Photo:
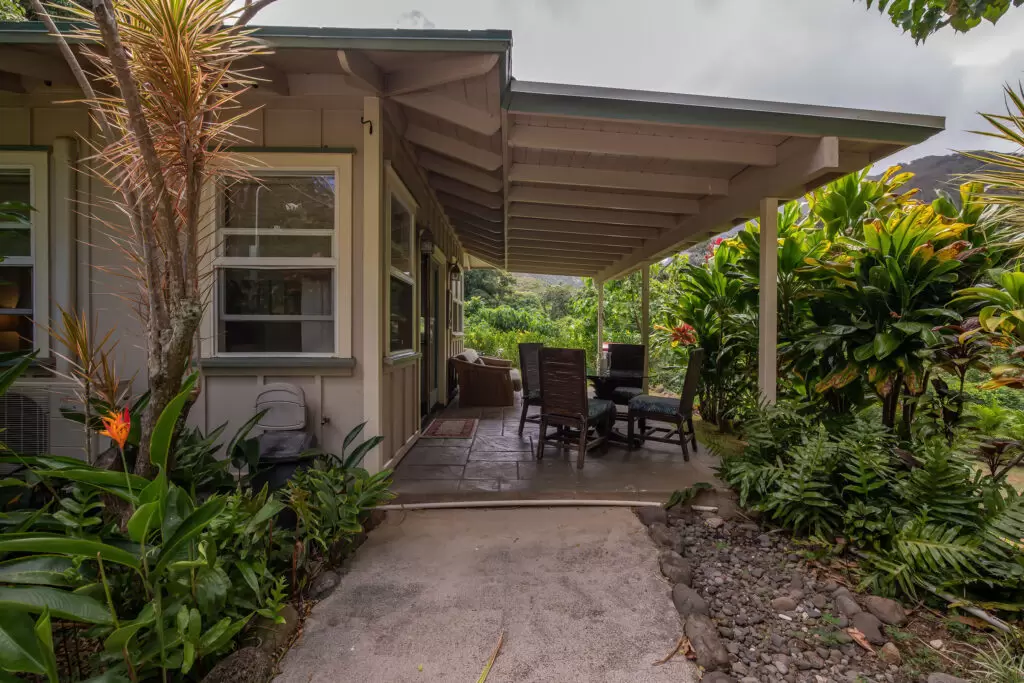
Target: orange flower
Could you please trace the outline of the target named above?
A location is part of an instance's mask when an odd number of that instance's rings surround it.
[[[121,413],[111,412],[108,416],[100,418],[105,428],[100,434],[108,437],[118,444],[119,448],[123,450],[126,442],[129,435],[131,424],[129,409],[126,406]]]

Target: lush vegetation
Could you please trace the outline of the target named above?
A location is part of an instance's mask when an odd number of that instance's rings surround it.
[[[911,34],[916,42],[921,42],[934,33],[948,26],[959,32],[965,32],[979,25],[983,20],[995,24],[1011,7],[1020,7],[1024,0],[974,0],[958,2],[950,2],[946,0],[865,0],[869,8],[876,5],[879,12],[887,14],[892,24]]]
[[[158,418],[148,450],[156,475],[150,478],[98,467],[74,458],[2,454],[0,463],[21,466],[20,472],[0,483],[4,495],[0,523],[0,599],[6,614],[0,625],[0,672],[34,673],[57,682],[61,665],[54,651],[51,620],[82,624],[81,638],[100,644],[87,667],[102,681],[197,680],[222,655],[232,649],[256,617],[276,621],[284,604],[296,599],[323,568],[339,561],[352,547],[373,507],[389,499],[389,470],[372,475],[358,465],[380,438],[360,441],[361,425],[346,438],[347,454],[320,454],[311,467],[296,474],[279,493],[251,490],[251,474],[257,471],[250,421],[230,440],[219,458],[221,427],[208,435],[188,428],[175,439],[174,431],[195,383],[194,375]],[[146,396],[122,410],[105,409],[96,397],[97,429],[112,441],[117,452],[138,451],[138,421]],[[0,392],[6,389],[25,369],[31,357],[22,357],[0,375]],[[231,474],[230,465],[250,466]]]

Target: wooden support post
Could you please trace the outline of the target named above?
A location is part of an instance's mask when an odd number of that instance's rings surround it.
[[[778,233],[778,200],[773,198],[763,198],[760,204],[760,251],[759,326],[758,385],[762,398],[770,403],[774,403],[777,396],[777,287],[778,253],[777,241]]]
[[[383,237],[383,151],[381,140],[384,133],[380,97],[363,97],[363,119],[373,124],[363,126],[363,166],[362,173],[363,195],[363,220],[361,225],[363,246],[362,315],[362,367],[363,419],[366,423],[366,433],[372,435],[384,434],[383,413],[383,400],[384,314],[380,311],[384,310]],[[385,457],[391,456],[381,447],[374,450],[367,459],[366,468],[373,473],[381,469]],[[387,447],[394,453],[401,444],[388,443]]]
[[[650,368],[650,264],[645,264],[641,271],[642,276],[641,299],[641,343],[645,348],[645,361],[643,387],[644,393],[648,393]]]
[[[597,322],[596,320],[597,330],[596,336],[597,344],[597,357],[596,365],[600,365],[603,343],[604,311],[604,281],[595,281],[595,285],[597,289]]]

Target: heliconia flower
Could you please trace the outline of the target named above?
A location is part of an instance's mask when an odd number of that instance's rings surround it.
[[[671,344],[674,346],[680,345],[685,346],[693,345],[696,341],[696,334],[694,328],[685,322],[680,322],[677,326],[670,328],[663,326],[656,326],[656,328],[670,333]]]
[[[131,421],[129,409],[126,406],[120,414],[113,411],[106,416],[100,418],[105,428],[100,434],[108,437],[116,443],[119,448],[123,450],[129,435],[131,426]]]

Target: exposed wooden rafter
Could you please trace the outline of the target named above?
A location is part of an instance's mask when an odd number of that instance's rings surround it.
[[[387,75],[386,82],[386,95],[399,95],[431,88],[484,75],[491,71],[498,62],[499,56],[495,54],[467,54],[422,63]]]
[[[502,163],[501,155],[472,145],[461,140],[418,126],[410,125],[405,132],[405,136],[408,141],[418,146],[458,160],[488,171],[493,171],[501,167]]]
[[[683,175],[622,171],[514,163],[509,172],[510,181],[517,183],[531,183],[586,187],[598,189],[612,189],[692,195],[726,195],[729,191],[729,181],[724,179]]]
[[[48,81],[55,85],[66,86],[74,86],[76,82],[70,69],[63,59],[38,52],[9,46],[0,46],[0,64],[3,71],[44,81]]]
[[[432,186],[435,190],[444,192],[487,208],[496,209],[501,209],[504,203],[502,194],[486,192],[477,188],[441,175],[431,174],[429,178]]]
[[[498,224],[500,224],[493,227],[500,230],[500,225],[503,221],[503,211],[486,208],[450,194],[442,192],[438,192],[438,197],[446,209],[451,208],[480,220]]]
[[[547,242],[559,244],[573,245],[577,250],[581,249],[581,243],[585,242],[587,248],[594,245],[603,245],[621,248],[627,251],[642,245],[644,240],[640,238],[634,238],[599,235],[568,235],[563,232],[542,232],[517,229],[510,225],[509,240],[513,242],[522,239],[539,242]]]
[[[488,136],[494,135],[500,128],[500,118],[482,109],[435,92],[420,92],[394,96],[393,100],[403,105],[431,115],[472,131]]]
[[[474,168],[462,164],[442,156],[437,155],[428,151],[421,151],[418,155],[419,164],[429,171],[454,179],[487,192],[501,192],[503,184],[501,179]]]
[[[614,279],[643,263],[652,261],[670,252],[690,236],[714,230],[755,207],[762,198],[771,197],[786,198],[800,192],[802,187],[818,178],[838,172],[845,168],[840,158],[838,137],[827,136],[820,138],[791,138],[779,146],[779,166],[767,168],[749,168],[730,180],[730,196],[702,201],[701,211],[671,230],[645,244],[601,273],[601,280]],[[794,189],[794,182],[800,186]]]
[[[372,61],[361,52],[356,50],[338,50],[337,54],[340,66],[345,74],[359,87],[370,92],[380,94],[384,92],[385,86],[384,74]]]
[[[567,251],[573,253],[580,253],[581,249],[579,244],[571,240],[560,240],[546,241],[538,239],[520,237],[517,233],[511,233],[508,240],[511,249],[519,247],[547,250],[553,252]],[[592,243],[588,240],[585,248],[588,253],[623,255],[628,249],[621,246],[612,246]]]
[[[620,156],[652,158],[699,162],[720,162],[762,166],[773,166],[776,162],[776,148],[771,145],[677,136],[665,136],[521,125],[516,125],[511,131],[509,142],[512,147],[590,153]]]
[[[514,217],[509,219],[509,228],[546,232],[552,232],[558,234],[626,236],[638,239],[649,239],[659,236],[662,232],[655,228],[635,226],[628,226],[570,221],[546,220]]]
[[[518,217],[583,222],[650,227],[668,230],[678,224],[672,215],[573,207],[512,203],[509,209],[509,215]]]
[[[644,211],[656,213],[681,214],[692,214],[698,212],[699,204],[696,200],[683,198],[657,195],[646,195],[628,194],[600,191],[573,190],[547,187],[523,186],[512,186],[509,193],[509,201],[514,202],[631,211]]]

